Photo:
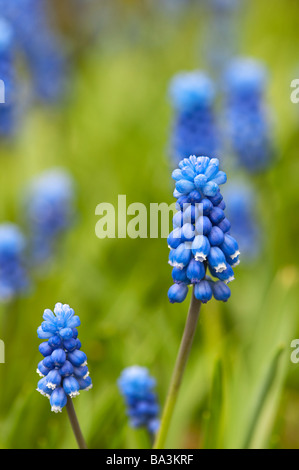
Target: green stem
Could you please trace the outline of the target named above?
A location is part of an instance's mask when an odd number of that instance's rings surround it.
[[[164,409],[162,416],[160,428],[153,448],[156,449],[163,449],[164,447],[168,431],[176,403],[185,368],[187,363],[197,325],[201,305],[201,301],[197,300],[194,295],[194,289],[193,289],[191,301],[188,314],[182,339],[170,385]]]
[[[81,430],[76,414],[73,404],[72,400],[68,395],[66,408],[67,410],[69,419],[75,436],[77,441],[78,447],[81,449],[87,449],[87,446],[83,436]]]

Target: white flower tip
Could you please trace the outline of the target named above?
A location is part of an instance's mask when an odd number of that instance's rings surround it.
[[[80,393],[79,391],[73,391],[75,392],[70,392],[69,395],[71,398],[75,397],[81,394]]]
[[[227,269],[227,265],[226,267],[225,263],[220,263],[216,268],[215,266],[215,271],[218,273],[220,273],[226,270]]]
[[[36,369],[37,374],[41,377],[43,378],[44,376],[45,378],[44,374],[43,374],[38,370],[40,369]]]
[[[93,384],[90,384],[90,385],[83,389],[81,390],[86,391],[87,391],[93,388]]]
[[[62,412],[62,408],[59,406],[52,406],[51,409],[51,411],[55,413]]]
[[[240,251],[238,249],[234,254],[230,256],[232,260],[239,256],[240,255]]]
[[[89,370],[83,378],[85,380],[89,375]]]
[[[172,266],[177,268],[181,270],[184,268],[184,267],[183,263],[178,263],[174,262],[172,265]]]
[[[236,277],[232,276],[230,277],[226,280],[225,281],[226,284],[228,284],[236,279],[234,278]]]
[[[47,385],[47,387],[53,390],[56,388],[56,384],[54,384],[50,382],[49,382],[45,385]]]
[[[196,261],[198,261],[202,262],[206,260],[207,256],[205,254],[201,253],[196,253],[194,258],[195,258]]]
[[[237,262],[232,265],[232,267],[235,267],[239,265],[240,264],[240,260],[237,261]]]

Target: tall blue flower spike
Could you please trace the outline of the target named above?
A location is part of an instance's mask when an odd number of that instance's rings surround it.
[[[159,412],[159,406],[157,402],[157,397],[154,391],[156,383],[155,379],[150,376],[149,372],[146,368],[138,366],[132,366],[123,370],[118,380],[118,387],[125,400],[127,408],[127,413],[130,421],[130,425],[134,428],[139,428],[143,427],[147,429],[150,434],[155,434],[158,430],[160,422],[158,418]]]
[[[199,71],[177,74],[172,80],[170,84],[169,91],[170,98],[175,112],[175,116],[172,133],[171,142],[171,154],[176,164],[183,158],[193,154],[200,155],[213,155],[217,154],[220,144],[218,131],[213,109],[215,97],[215,92],[213,83],[208,76]]]
[[[215,300],[227,301],[230,296],[230,288],[226,285],[234,279],[233,267],[239,264],[240,251],[236,241],[230,234],[230,223],[225,215],[225,204],[219,186],[225,183],[227,179],[226,174],[219,169],[219,160],[215,158],[190,156],[179,163],[179,168],[173,171],[172,177],[175,181],[175,187],[174,196],[177,200],[176,206],[178,211],[173,220],[174,229],[168,237],[168,243],[170,250],[169,263],[173,268],[172,275],[174,282],[167,293],[171,303],[183,302],[187,296],[189,284],[194,285],[194,296],[205,304],[214,296]],[[176,223],[179,218],[180,224]]]
[[[48,260],[54,253],[57,240],[70,226],[73,220],[74,212],[74,183],[72,178],[64,169],[56,168],[44,172],[32,181],[25,192],[24,205],[24,212],[28,226],[30,258],[33,265],[38,265]]]
[[[54,309],[54,313],[49,309],[45,310],[43,316],[44,320],[37,331],[38,337],[46,341],[42,342],[39,347],[39,351],[44,357],[42,361],[38,364],[37,372],[42,378],[38,381],[37,389],[41,394],[50,399],[51,411],[56,413],[61,412],[67,401],[67,397],[73,398],[79,394],[81,390],[87,391],[92,388],[92,383],[87,365],[87,357],[85,353],[81,351],[81,343],[78,338],[78,333],[77,328],[80,324],[80,320],[71,307],[67,304],[57,303]]]
[[[26,267],[24,254],[26,243],[24,236],[16,225],[9,223],[0,224],[0,301],[4,302],[8,302],[12,300],[16,297],[26,292],[29,287],[29,280]]]
[[[14,60],[14,39],[13,30],[8,22],[0,16],[0,78],[1,82],[0,87],[0,136],[7,137],[11,136],[14,132],[16,123],[15,102],[15,90],[16,84]]]
[[[50,3],[46,0],[0,0],[0,10],[6,19],[8,19],[13,28],[16,41],[16,45],[23,53],[27,62],[32,81],[32,90],[36,97],[42,101],[47,102],[56,102],[63,97],[66,85],[66,72],[67,64],[66,57],[61,43],[49,20],[50,12]]]
[[[242,259],[248,261],[256,259],[261,249],[261,231],[257,219],[257,215],[255,211],[256,203],[255,193],[249,184],[244,181],[235,181],[227,187],[223,191],[227,206],[227,214],[232,226],[231,233],[238,241],[240,249],[242,253]]]
[[[63,98],[66,87],[67,67],[66,57],[61,42],[52,27],[49,20],[50,12],[49,4],[47,0],[16,0],[19,4],[18,9],[22,9],[21,13],[15,15],[15,20],[19,33],[19,39],[23,47],[29,66],[33,82],[32,88],[37,97],[44,102],[55,102]]]
[[[273,146],[271,136],[271,129],[269,117],[267,110],[265,106],[264,94],[267,82],[267,71],[263,64],[253,59],[245,58],[240,58],[231,62],[226,71],[224,78],[225,102],[225,113],[224,118],[226,131],[228,139],[233,151],[237,156],[239,164],[251,172],[257,172],[265,169],[271,162],[273,155]]]

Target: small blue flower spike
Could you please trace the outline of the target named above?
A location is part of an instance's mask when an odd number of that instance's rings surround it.
[[[175,111],[175,116],[171,139],[171,154],[177,164],[183,158],[192,154],[201,155],[215,155],[219,149],[220,144],[219,139],[219,134],[213,109],[215,98],[215,91],[213,83],[207,75],[199,71],[181,73],[175,76],[170,83],[169,92],[171,102]]]
[[[221,194],[219,186],[225,183],[227,178],[225,173],[219,169],[219,161],[215,158],[190,156],[179,163],[179,168],[173,171],[172,176],[175,181],[175,190],[174,194],[177,199],[176,205],[178,212],[174,217],[174,229],[168,237],[168,243],[170,250],[169,263],[173,268],[172,276],[174,281],[168,292],[168,296],[171,303],[179,303],[184,301],[187,295],[189,285],[194,285],[194,296],[205,304],[213,297],[217,300],[226,302],[230,296],[230,288],[226,285],[234,279],[233,267],[239,264],[240,251],[237,242],[230,234],[231,225],[225,214],[226,205]],[[208,269],[211,275],[207,274]]]
[[[23,53],[33,83],[32,90],[35,96],[40,100],[47,103],[56,102],[63,98],[66,87],[67,67],[66,55],[63,51],[63,47],[57,33],[52,26],[50,2],[46,0],[0,0],[0,9],[1,13],[10,23],[13,29],[16,41],[17,48]]]
[[[227,215],[232,225],[231,234],[238,239],[239,246],[242,253],[242,259],[248,261],[255,260],[260,252],[261,248],[261,230],[259,226],[255,210],[256,206],[256,196],[252,187],[244,181],[235,181],[226,188],[223,193],[227,204]]]
[[[30,257],[32,265],[36,266],[40,265],[49,260],[55,251],[58,238],[72,225],[74,214],[74,197],[75,195],[73,179],[64,169],[55,168],[44,172],[33,180],[25,191],[25,195],[23,204],[29,236],[29,245]]]
[[[26,242],[24,236],[16,225],[9,223],[0,224],[0,302],[8,302],[19,296],[27,291],[29,287],[29,281],[25,261],[25,253]]]
[[[159,406],[157,402],[157,397],[154,390],[156,384],[155,379],[150,376],[147,368],[136,366],[132,366],[123,370],[118,380],[118,387],[125,400],[127,408],[127,413],[130,421],[130,425],[134,428],[139,428],[143,427],[147,429],[150,434],[156,434],[160,424],[158,419],[159,411]]]
[[[14,39],[13,30],[9,22],[0,17],[0,77],[1,81],[0,86],[0,136],[5,137],[9,137],[13,135],[16,127],[16,113],[15,98],[16,90],[15,92],[16,82],[14,60]]]
[[[87,365],[87,357],[85,353],[81,351],[81,344],[77,337],[78,335],[77,328],[80,324],[80,320],[71,307],[67,304],[57,303],[54,309],[54,313],[48,309],[45,310],[43,316],[44,320],[37,331],[38,337],[47,341],[40,343],[39,351],[45,357],[38,365],[37,372],[42,378],[38,383],[37,390],[44,396],[50,399],[51,410],[56,413],[61,412],[67,401],[67,397],[73,398],[79,394],[81,390],[89,390],[92,386],[92,382],[89,376],[89,371]]]
[[[224,78],[225,104],[225,113],[224,118],[227,137],[229,143],[238,160],[238,163],[252,173],[261,171],[268,167],[273,159],[274,151],[271,135],[271,128],[268,110],[266,109],[264,95],[267,82],[267,71],[263,64],[255,60],[247,58],[240,58],[231,62],[226,71]]]

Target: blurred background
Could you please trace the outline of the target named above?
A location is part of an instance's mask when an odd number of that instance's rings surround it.
[[[0,364],[0,448],[76,448],[76,444],[66,414],[51,414],[49,403],[35,391],[38,378],[35,369],[41,358],[36,330],[41,323],[44,308],[53,309],[56,302],[68,303],[81,318],[79,337],[87,357],[94,389],[73,400],[89,448],[145,448],[150,446],[145,431],[130,429],[116,381],[124,367],[136,364],[147,367],[156,379],[160,405],[164,403],[187,313],[188,303],[170,305],[166,293],[172,282],[166,239],[97,239],[95,207],[103,201],[117,205],[118,194],[126,194],[128,203],[174,202],[171,174],[176,165],[172,144],[178,118],[169,94],[169,83],[178,72],[201,70],[213,82],[214,98],[210,108],[220,141],[216,153],[228,174],[226,202],[233,228],[244,253],[233,284],[231,299],[225,304],[214,301],[204,306],[167,443],[168,448],[299,448],[299,365],[291,362],[291,341],[299,337],[299,299],[298,190],[299,162],[298,158],[299,106],[291,102],[291,81],[299,75],[298,3],[294,0],[207,1],[193,0],[73,0],[41,2],[28,16],[31,1],[18,1],[15,9],[4,8],[0,26],[0,77],[6,85],[6,104],[0,104],[0,339],[5,342],[5,364]],[[249,58],[262,65],[266,77],[256,93],[260,106],[238,107],[226,85],[226,69],[236,57]],[[245,151],[252,145],[263,165],[252,166]],[[12,267],[5,268],[7,246],[16,253]]]

